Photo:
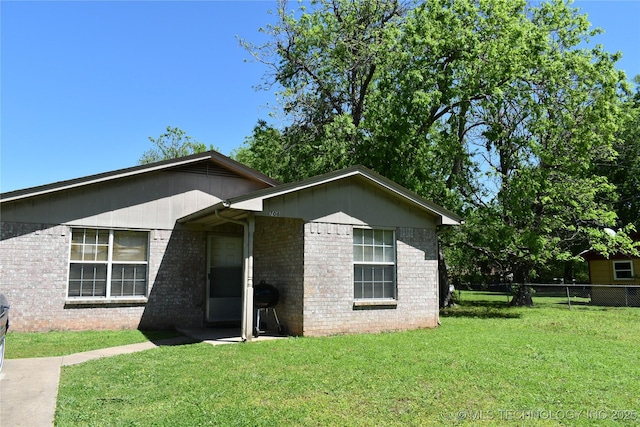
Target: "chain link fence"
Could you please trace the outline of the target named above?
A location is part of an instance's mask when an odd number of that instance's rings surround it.
[[[559,302],[563,302],[567,304],[570,309],[572,305],[586,305],[616,307],[640,307],[640,285],[600,284],[575,284],[553,283],[549,284],[535,283],[527,284],[531,291],[531,295],[535,302],[535,297],[546,297],[557,298]],[[482,290],[505,294],[507,301],[510,301],[514,294],[515,287],[522,285],[508,284],[500,284],[490,286]],[[462,298],[458,292],[457,298]]]

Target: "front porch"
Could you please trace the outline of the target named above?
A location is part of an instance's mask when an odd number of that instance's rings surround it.
[[[204,342],[212,345],[238,343],[243,341],[240,327],[232,328],[221,328],[211,327],[209,328],[176,328],[177,332],[181,333],[187,337],[200,342]],[[268,330],[267,332],[261,333],[256,337],[251,341],[256,342],[287,338],[283,335],[280,335],[275,331]]]

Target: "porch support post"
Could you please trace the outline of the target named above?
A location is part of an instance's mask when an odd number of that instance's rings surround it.
[[[251,341],[253,337],[253,322],[254,318],[253,299],[254,295],[253,288],[253,240],[255,229],[255,218],[253,214],[248,214],[246,222],[244,225],[244,246],[243,251],[244,255],[243,296],[242,325],[242,341]]]

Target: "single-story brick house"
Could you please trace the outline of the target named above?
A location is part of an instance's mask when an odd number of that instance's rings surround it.
[[[587,250],[580,255],[588,262],[591,287],[591,303],[595,305],[608,306],[625,306],[640,307],[640,258],[634,257],[619,253],[606,257],[593,250]],[[636,233],[631,236],[634,241],[640,241],[640,233]]]
[[[438,296],[437,227],[460,224],[461,218],[362,166],[355,167],[284,185],[221,154],[213,151],[186,157],[0,194],[0,292],[7,294],[12,306],[13,331],[34,331],[131,328],[147,329],[204,327],[224,323],[241,324],[243,338],[251,339],[254,324],[253,285],[265,280],[281,292],[276,311],[285,330],[292,335],[321,335],[432,327],[438,323]]]

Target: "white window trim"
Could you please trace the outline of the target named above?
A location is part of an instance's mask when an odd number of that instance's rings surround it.
[[[148,302],[149,284],[149,268],[150,246],[150,230],[130,229],[115,228],[111,229],[86,226],[87,227],[75,226],[70,228],[69,237],[69,251],[68,255],[65,303],[73,305],[82,304],[133,304]],[[113,261],[113,255],[114,235],[116,231],[128,231],[143,232],[147,233],[147,259],[144,261],[117,261],[116,264],[146,265],[145,292],[145,296],[111,296],[111,285]],[[106,296],[69,296],[70,272],[72,264],[95,264],[97,263],[103,263],[107,266],[106,287]],[[109,237],[107,261],[94,261],[72,260],[71,256],[73,241],[73,230],[98,230],[109,231]]]
[[[356,230],[391,231],[393,234],[393,256],[394,258],[392,262],[387,261],[383,262],[359,261],[352,259],[352,266],[351,270],[352,274],[351,286],[354,287],[355,283],[355,278],[353,275],[354,267],[360,265],[392,266],[394,271],[393,276],[393,290],[394,296],[387,298],[356,298],[354,292],[354,308],[360,307],[383,306],[395,307],[397,304],[398,295],[397,274],[397,248],[396,229],[388,227],[353,226],[352,233]],[[354,245],[352,239],[352,253]]]
[[[635,279],[634,270],[634,265],[633,260],[629,259],[630,260],[614,260],[613,263],[613,272],[614,280],[624,281],[627,280],[633,281]],[[631,275],[630,276],[632,277],[624,277],[620,278],[616,275],[618,275],[618,270],[616,269],[616,265],[618,264],[622,264],[622,263],[630,265],[630,269],[625,269],[620,271],[630,271]]]

